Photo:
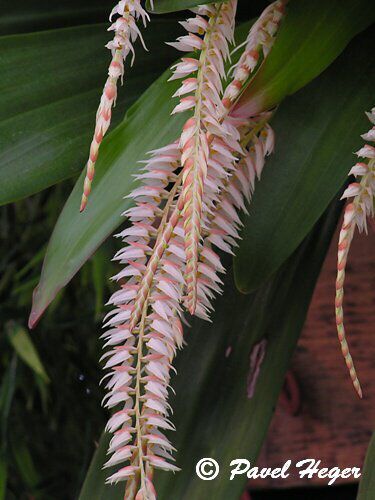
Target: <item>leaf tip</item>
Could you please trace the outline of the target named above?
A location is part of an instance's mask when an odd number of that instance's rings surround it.
[[[45,309],[45,308],[41,309],[38,305],[38,301],[37,298],[39,294],[39,285],[34,289],[32,299],[32,306],[30,314],[28,320],[28,327],[30,330],[34,328],[37,324],[39,320]]]

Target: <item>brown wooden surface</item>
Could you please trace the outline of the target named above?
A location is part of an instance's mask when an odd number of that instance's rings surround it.
[[[262,467],[279,467],[289,458],[295,463],[306,458],[322,459],[322,467],[344,467],[362,466],[368,442],[375,425],[375,385],[374,381],[375,367],[375,261],[374,257],[375,241],[375,231],[370,229],[370,235],[355,235],[347,269],[345,308],[346,327],[350,347],[363,389],[365,399],[359,400],[353,389],[340,351],[336,333],[334,314],[334,301],[336,266],[337,233],[333,241],[317,285],[304,330],[292,362],[291,370],[298,385],[300,394],[300,409],[294,417],[279,401],[258,465]],[[327,484],[327,480],[316,479],[310,480],[300,479],[296,471],[286,480],[269,480],[252,482],[252,486],[282,487]],[[336,484],[354,480],[339,479]]]

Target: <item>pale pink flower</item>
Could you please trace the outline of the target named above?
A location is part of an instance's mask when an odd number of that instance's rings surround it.
[[[180,140],[180,145],[182,152],[181,161],[183,169],[183,177],[182,188],[184,205],[183,210],[185,237],[186,265],[185,277],[187,289],[186,303],[191,315],[196,311],[197,293],[198,252],[201,236],[202,204],[203,191],[209,157],[210,143],[215,135],[224,133],[218,117],[223,114],[223,106],[221,100],[222,80],[225,76],[224,62],[229,56],[229,43],[233,41],[234,24],[237,0],[232,0],[228,2],[201,6],[195,9],[196,16],[181,23],[189,33],[169,44],[180,50],[188,52],[193,51],[200,52],[198,59],[189,58],[175,65],[172,79],[189,76],[188,67],[195,74],[184,80],[176,95],[180,96],[180,102],[172,112],[176,113],[193,109],[193,116],[186,121]]]
[[[246,46],[239,60],[233,69],[233,80],[226,88],[223,101],[226,107],[230,108],[240,93],[244,85],[255,70],[260,62],[266,58],[275,40],[275,36],[283,17],[285,6],[288,0],[277,0],[268,6],[251,28],[246,41],[235,49],[237,51],[243,46]]]
[[[107,430],[114,433],[108,450],[112,455],[106,463],[107,467],[126,462],[130,463],[108,478],[109,483],[127,480],[126,499],[147,494],[144,498],[153,498],[152,473],[154,467],[176,472],[177,467],[171,463],[173,447],[162,431],[174,429],[168,418],[170,410],[167,400],[170,378],[171,362],[183,341],[181,301],[182,297],[184,259],[185,253],[174,250],[179,247],[183,250],[183,225],[180,215],[182,206],[176,171],[180,165],[180,151],[178,144],[174,143],[153,152],[142,173],[138,176],[144,184],[134,190],[130,197],[135,199],[136,205],[124,212],[133,224],[118,235],[127,245],[114,256],[126,267],[113,278],[121,284],[121,289],[113,294],[109,302],[116,308],[105,317],[105,326],[110,329],[103,336],[110,349],[103,357],[110,372],[104,377],[108,392],[103,402],[106,407],[111,408],[121,404],[122,408],[113,415],[107,425]],[[167,192],[166,187],[173,181],[177,188]]]
[[[354,198],[346,207],[344,214],[344,219],[339,238],[336,286],[336,297],[335,304],[336,320],[338,335],[343,355],[345,359],[354,386],[359,396],[362,397],[362,392],[361,388],[349,349],[345,333],[343,313],[344,285],[346,264],[355,229],[357,226],[360,232],[367,231],[367,217],[374,217],[375,172],[375,148],[371,145],[366,144],[355,154],[364,160],[352,166],[349,174],[357,177],[358,182],[350,184],[343,194],[342,199],[349,198]],[[375,142],[374,129],[371,129],[368,133],[361,135],[366,140]],[[375,120],[375,107],[367,115],[373,124]]]
[[[198,300],[195,314],[203,319],[208,320],[212,306],[213,293],[221,293],[221,281],[218,277],[218,273],[224,272],[217,250],[234,255],[234,249],[239,238],[239,231],[242,225],[238,212],[242,210],[246,213],[246,202],[249,203],[255,188],[255,178],[260,179],[264,164],[264,158],[273,152],[274,142],[274,135],[270,126],[266,123],[258,134],[254,135],[246,146],[245,150],[238,162],[232,165],[232,171],[223,171],[221,167],[223,163],[219,155],[223,154],[223,150],[212,155],[209,161],[208,172],[205,189],[207,206],[202,224],[204,237],[200,253],[198,268]],[[220,190],[218,191],[213,187],[220,183]],[[211,176],[214,181],[211,188],[209,184]],[[262,117],[260,117],[258,123],[261,123]],[[256,123],[252,123],[253,128]]]
[[[104,136],[109,128],[111,120],[112,107],[115,106],[117,94],[117,83],[119,78],[123,79],[124,71],[124,63],[130,53],[132,66],[135,56],[133,44],[138,37],[141,41],[143,46],[146,50],[143,39],[136,22],[141,17],[144,27],[149,19],[148,15],[141,5],[140,0],[120,0],[110,14],[110,22],[114,15],[119,16],[107,30],[114,31],[114,38],[105,46],[111,51],[112,59],[108,71],[108,76],[96,115],[96,122],[94,134],[90,148],[89,158],[86,167],[87,171],[84,183],[83,193],[81,202],[80,211],[85,209],[87,202],[95,172],[95,166],[98,156],[100,146]]]

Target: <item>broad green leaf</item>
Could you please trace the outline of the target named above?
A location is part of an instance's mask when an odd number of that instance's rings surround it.
[[[359,134],[366,132],[371,127],[364,112],[374,106],[375,70],[372,60],[373,32],[369,31],[353,42],[339,59],[318,79],[282,104],[278,110],[272,123],[276,134],[276,149],[274,154],[267,162],[261,181],[256,187],[250,210],[250,217],[246,219],[242,241],[235,260],[235,273],[237,285],[242,292],[252,291],[271,275],[294,250],[310,230],[344,182],[351,167],[356,160],[353,154],[364,143]]]
[[[50,381],[43,366],[39,356],[31,339],[30,336],[24,328],[13,322],[9,322],[6,327],[8,338],[11,344],[20,358],[38,375],[46,382]]]
[[[153,13],[160,14],[173,12],[192,8],[202,4],[202,0],[147,0],[146,5],[148,10]],[[227,0],[210,0],[205,2],[205,4],[216,3],[221,3]]]
[[[268,57],[247,88],[236,107],[235,113],[248,115],[252,115],[276,105],[288,95],[292,94],[304,86],[322,72],[336,58],[355,35],[369,26],[375,21],[375,3],[371,0],[291,0],[287,7],[286,15],[277,36],[276,41]]]
[[[374,498],[375,488],[375,435],[374,433],[370,441],[364,465],[362,472],[362,477],[360,482],[357,500],[371,500]]]
[[[0,204],[8,203],[32,194],[79,172],[85,165],[95,120],[95,115],[110,60],[110,53],[104,46],[111,36],[106,30],[108,24],[101,24],[54,30],[23,35],[0,37],[0,72],[2,76],[0,86]],[[175,37],[178,27],[174,21],[155,20],[144,32],[145,42],[152,50],[148,53],[137,43],[137,57],[133,68],[126,72],[124,88],[120,88],[117,106],[113,114],[113,126],[123,118],[123,113],[172,61],[176,52],[164,45],[165,38]]]
[[[95,452],[89,467],[79,498],[79,500],[102,500],[123,499],[123,483],[120,483],[111,487],[105,484],[105,480],[110,474],[109,469],[102,469],[103,465],[107,459],[107,454],[109,443],[111,436],[109,433],[104,433],[100,439],[98,447]]]
[[[91,261],[92,266],[90,275],[95,291],[95,316],[98,320],[102,311],[104,300],[104,293],[108,278],[105,273],[106,265],[108,261],[108,252],[103,251],[101,247],[94,255]]]
[[[2,0],[2,14],[0,18],[0,31],[1,35],[5,35],[50,29],[54,29],[67,26],[87,24],[107,20],[112,7],[112,2],[103,2],[103,0],[71,0],[55,1],[51,4],[51,0],[19,0],[17,3],[12,0]]]
[[[65,286],[84,263],[123,220],[121,213],[131,206],[132,200],[124,198],[136,186],[133,175],[139,170],[140,166],[138,162],[145,159],[148,151],[166,145],[177,138],[186,117],[180,114],[170,116],[176,102],[172,97],[179,85],[178,81],[166,82],[171,74],[168,69],[141,97],[129,110],[123,122],[110,134],[104,139],[97,165],[95,179],[87,208],[83,213],[79,213],[79,205],[82,192],[84,173],[79,178],[59,218],[49,243],[39,284],[34,292],[32,309],[28,326],[33,327],[61,288]],[[240,40],[245,36],[248,26],[236,30]]]
[[[242,295],[235,289],[231,275],[227,277],[223,296],[217,302],[212,325],[195,319],[191,329],[186,329],[185,338],[187,344],[177,358],[176,368],[178,375],[171,381],[177,395],[169,400],[174,410],[173,420],[178,430],[169,436],[178,450],[175,463],[183,470],[175,475],[161,472],[156,472],[156,487],[160,500],[212,498],[216,500],[225,500],[239,497],[245,486],[246,477],[241,476],[229,482],[229,464],[234,458],[245,457],[254,463],[258,455],[267,431],[289,362],[304,322],[315,283],[337,222],[340,209],[336,203],[316,226],[309,236],[273,279],[252,295]],[[104,434],[88,474],[79,500],[121,500],[123,492],[103,485],[104,480],[111,471],[102,471],[101,466],[108,443],[108,436]],[[253,397],[249,400],[247,393],[250,354],[254,345],[266,339],[265,357],[261,365]],[[204,457],[211,457],[219,462],[221,470],[219,476],[213,481],[203,481],[197,478],[195,468],[197,461]]]
[[[93,190],[87,207],[83,213],[79,213],[79,202],[82,192],[84,171],[76,184],[59,218],[48,246],[40,281],[34,293],[32,310],[28,324],[32,327],[60,289],[68,283],[72,277],[96,249],[123,220],[121,213],[133,204],[130,199],[124,197],[136,186],[133,175],[140,169],[139,161],[145,159],[148,151],[169,143],[176,138],[176,131],[182,128],[184,117],[181,115],[169,116],[175,104],[170,97],[179,85],[175,82],[166,85],[166,80],[170,75],[169,70],[153,84],[128,112],[124,121],[104,140],[98,162]]]

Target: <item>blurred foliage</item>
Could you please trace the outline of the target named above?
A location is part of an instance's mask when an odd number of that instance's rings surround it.
[[[94,442],[105,422],[105,415],[100,406],[101,392],[99,387],[100,371],[98,367],[101,345],[98,339],[103,301],[108,295],[109,277],[112,273],[110,257],[115,250],[116,240],[110,239],[84,267],[71,286],[62,293],[48,312],[35,333],[28,333],[24,328],[29,311],[32,291],[38,279],[48,237],[71,187],[71,182],[66,182],[23,201],[0,208],[0,316],[2,320],[2,330],[0,338],[0,499],[63,499],[74,498],[79,490],[94,448]],[[35,364],[38,357],[43,367],[39,374]],[[43,368],[50,379],[50,385],[43,374]],[[3,495],[7,477],[7,495]]]

